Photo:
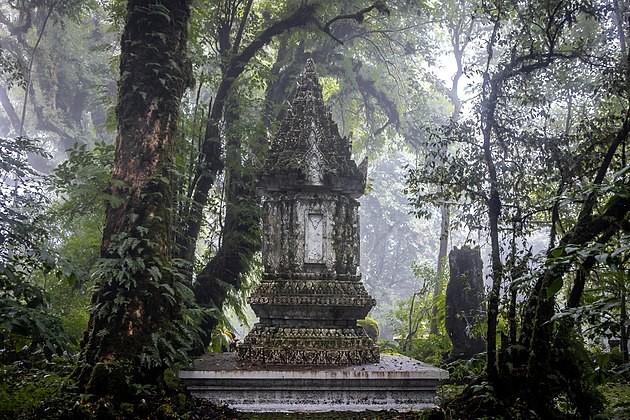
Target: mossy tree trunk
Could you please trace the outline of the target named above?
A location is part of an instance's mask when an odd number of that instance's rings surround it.
[[[130,0],[127,5],[127,18],[122,37],[118,104],[116,109],[118,125],[115,159],[114,180],[108,191],[112,198],[108,202],[101,252],[99,287],[93,298],[94,307],[84,339],[77,377],[86,391],[95,395],[116,397],[128,395],[130,384],[161,386],[163,372],[168,362],[173,360],[174,323],[179,317],[179,300],[171,267],[172,239],[172,188],[169,172],[174,152],[174,144],[181,98],[190,81],[190,70],[185,57],[190,4],[189,0],[160,0],[153,2]]]

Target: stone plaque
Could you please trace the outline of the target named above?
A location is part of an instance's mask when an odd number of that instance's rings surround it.
[[[307,215],[305,249],[305,263],[323,263],[324,255],[324,218],[322,213],[308,213]]]

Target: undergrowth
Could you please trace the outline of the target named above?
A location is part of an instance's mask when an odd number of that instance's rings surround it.
[[[177,378],[176,371],[171,371],[167,376],[167,391],[159,395],[139,395],[136,403],[120,402],[104,399],[81,393],[71,376],[76,366],[70,359],[56,358],[48,362],[45,358],[31,357],[31,359],[0,365],[0,419],[34,420],[47,419],[80,420],[121,419],[182,419],[186,420],[207,419],[236,419],[239,415],[233,410],[194,398],[182,389]]]

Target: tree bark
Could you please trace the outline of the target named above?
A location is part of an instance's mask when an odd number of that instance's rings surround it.
[[[9,119],[14,132],[18,133],[20,129],[20,118],[17,113],[11,102],[6,90],[4,87],[0,87],[0,103],[3,107]]]
[[[209,260],[197,276],[194,286],[196,301],[204,306],[221,310],[230,290],[240,289],[240,276],[250,268],[254,260],[254,254],[260,250],[261,242],[261,211],[259,198],[256,194],[256,177],[254,165],[242,165],[243,159],[241,140],[234,134],[229,133],[226,145],[225,217],[221,229],[221,239],[217,253]],[[218,319],[214,317],[205,317],[202,327],[205,332],[203,339],[205,347],[209,344],[213,331],[218,324]],[[231,124],[235,123],[239,117],[229,109],[226,113],[226,121]]]
[[[83,342],[77,377],[84,389],[91,394],[127,398],[134,394],[129,388],[132,383],[160,385],[165,365],[174,356],[159,343],[172,332],[173,321],[179,318],[179,302],[170,265],[172,246],[172,187],[169,172],[172,163],[180,101],[191,80],[189,67],[186,57],[187,29],[190,10],[190,0],[163,0],[150,4],[140,0],[130,0],[127,5],[127,17],[121,41],[121,56],[118,103],[116,109],[118,124],[113,182],[108,192],[122,202],[117,208],[108,204],[101,251],[100,286],[93,298],[94,307]],[[178,346],[170,336],[167,341]]]

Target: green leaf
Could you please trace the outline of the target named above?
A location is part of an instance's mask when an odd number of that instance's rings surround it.
[[[578,246],[568,246],[563,250],[568,254],[572,254],[572,253],[580,251],[582,248]]]
[[[602,253],[604,254],[599,254],[595,256],[595,258],[599,263],[603,263],[609,258],[610,254],[606,253]]]
[[[550,286],[547,289],[547,298],[550,298],[557,294],[560,289],[561,289],[563,285],[563,281],[562,277],[557,277],[559,278],[554,279]]]
[[[153,266],[149,268],[149,271],[153,279],[153,280],[158,281],[162,279],[162,273],[159,268],[160,267],[154,266]]]
[[[71,274],[67,276],[67,281],[70,286],[75,286],[77,283],[78,276],[77,275],[75,272],[72,272]]]

